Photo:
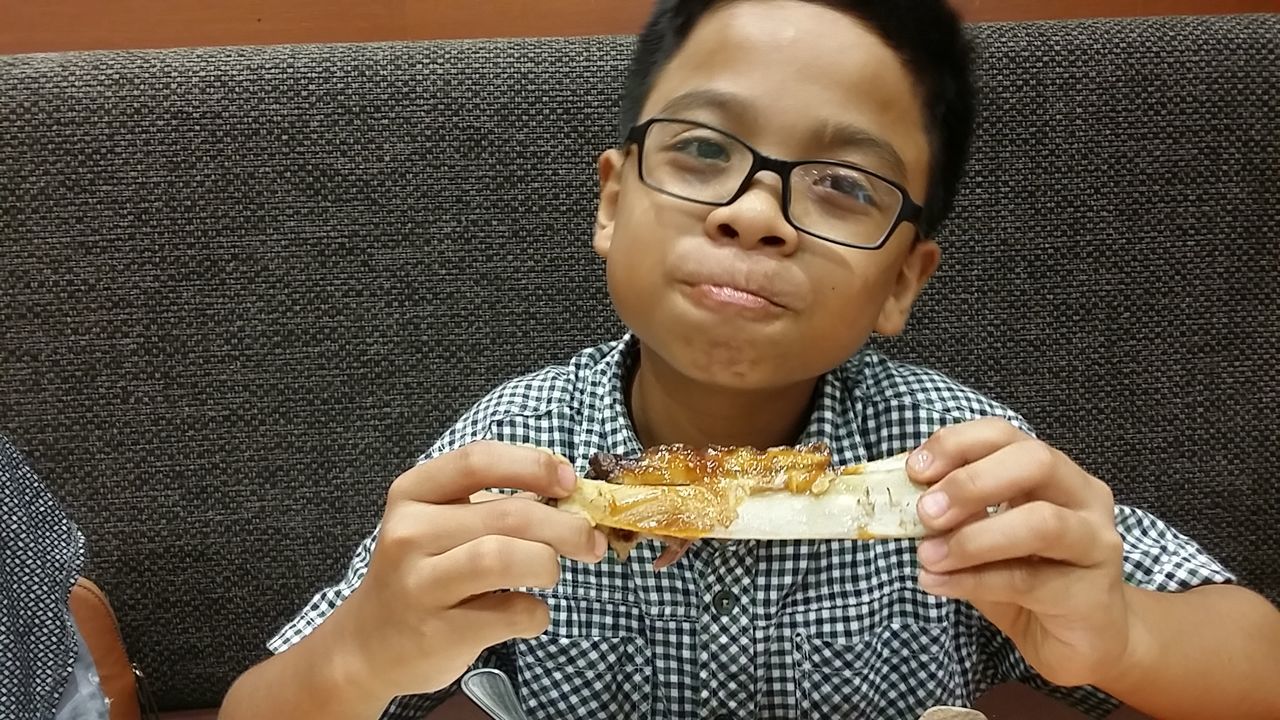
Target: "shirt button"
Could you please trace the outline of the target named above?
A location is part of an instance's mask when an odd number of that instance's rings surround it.
[[[725,590],[721,590],[714,595],[712,599],[712,607],[719,615],[726,615],[730,614],[738,602],[731,591]]]

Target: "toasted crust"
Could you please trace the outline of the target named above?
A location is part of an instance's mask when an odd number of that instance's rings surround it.
[[[682,449],[648,453],[635,461],[618,463],[608,481],[581,479],[573,495],[557,502],[559,508],[585,517],[598,526],[647,535],[689,539],[708,537],[743,539],[857,539],[919,537],[924,531],[914,508],[923,488],[907,478],[904,455],[868,464],[835,469],[813,458],[826,450],[803,449],[686,451]],[[660,482],[640,483],[645,478],[657,478]],[[706,460],[715,451],[713,465]],[[675,464],[664,471],[663,462]]]

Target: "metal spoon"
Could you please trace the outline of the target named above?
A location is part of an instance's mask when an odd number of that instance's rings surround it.
[[[477,668],[466,673],[461,680],[461,689],[468,698],[495,720],[528,720],[528,716],[524,713],[510,680],[501,670],[490,668]]]
[[[477,668],[466,673],[461,680],[461,688],[465,694],[494,720],[529,720],[520,705],[510,680],[502,671],[492,668]],[[947,706],[939,706],[928,709],[919,720],[986,720],[986,715],[973,709]]]

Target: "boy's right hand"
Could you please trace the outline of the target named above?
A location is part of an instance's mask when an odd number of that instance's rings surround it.
[[[605,537],[585,520],[525,497],[510,497],[474,503],[470,496],[489,488],[516,488],[543,496],[564,497],[576,486],[576,472],[564,460],[534,448],[483,441],[437,457],[408,470],[392,484],[375,548],[364,580],[328,621],[341,624],[341,647],[349,649],[343,676],[373,696],[391,697],[441,690],[461,676],[484,649],[508,640],[538,636],[548,628],[549,610],[542,600],[524,592],[498,592],[514,588],[551,588],[559,580],[561,556],[587,562],[601,561],[606,549]]]

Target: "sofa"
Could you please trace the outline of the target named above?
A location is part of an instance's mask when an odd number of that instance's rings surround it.
[[[377,522],[388,483],[487,388],[620,333],[590,244],[596,154],[614,142],[618,93],[633,38],[589,37],[71,53],[0,57],[0,432],[21,446],[88,536],[89,575],[111,599],[131,660],[145,672],[160,711],[215,708],[236,674],[264,657],[266,639],[344,569],[353,549]],[[939,369],[1023,412],[1039,434],[1113,486],[1118,500],[1153,511],[1200,542],[1251,587],[1280,602],[1280,243],[1280,15],[1245,15],[972,25],[984,105],[969,175],[941,240],[945,260],[902,338],[873,340],[894,357]],[[455,702],[439,715],[476,716]]]

